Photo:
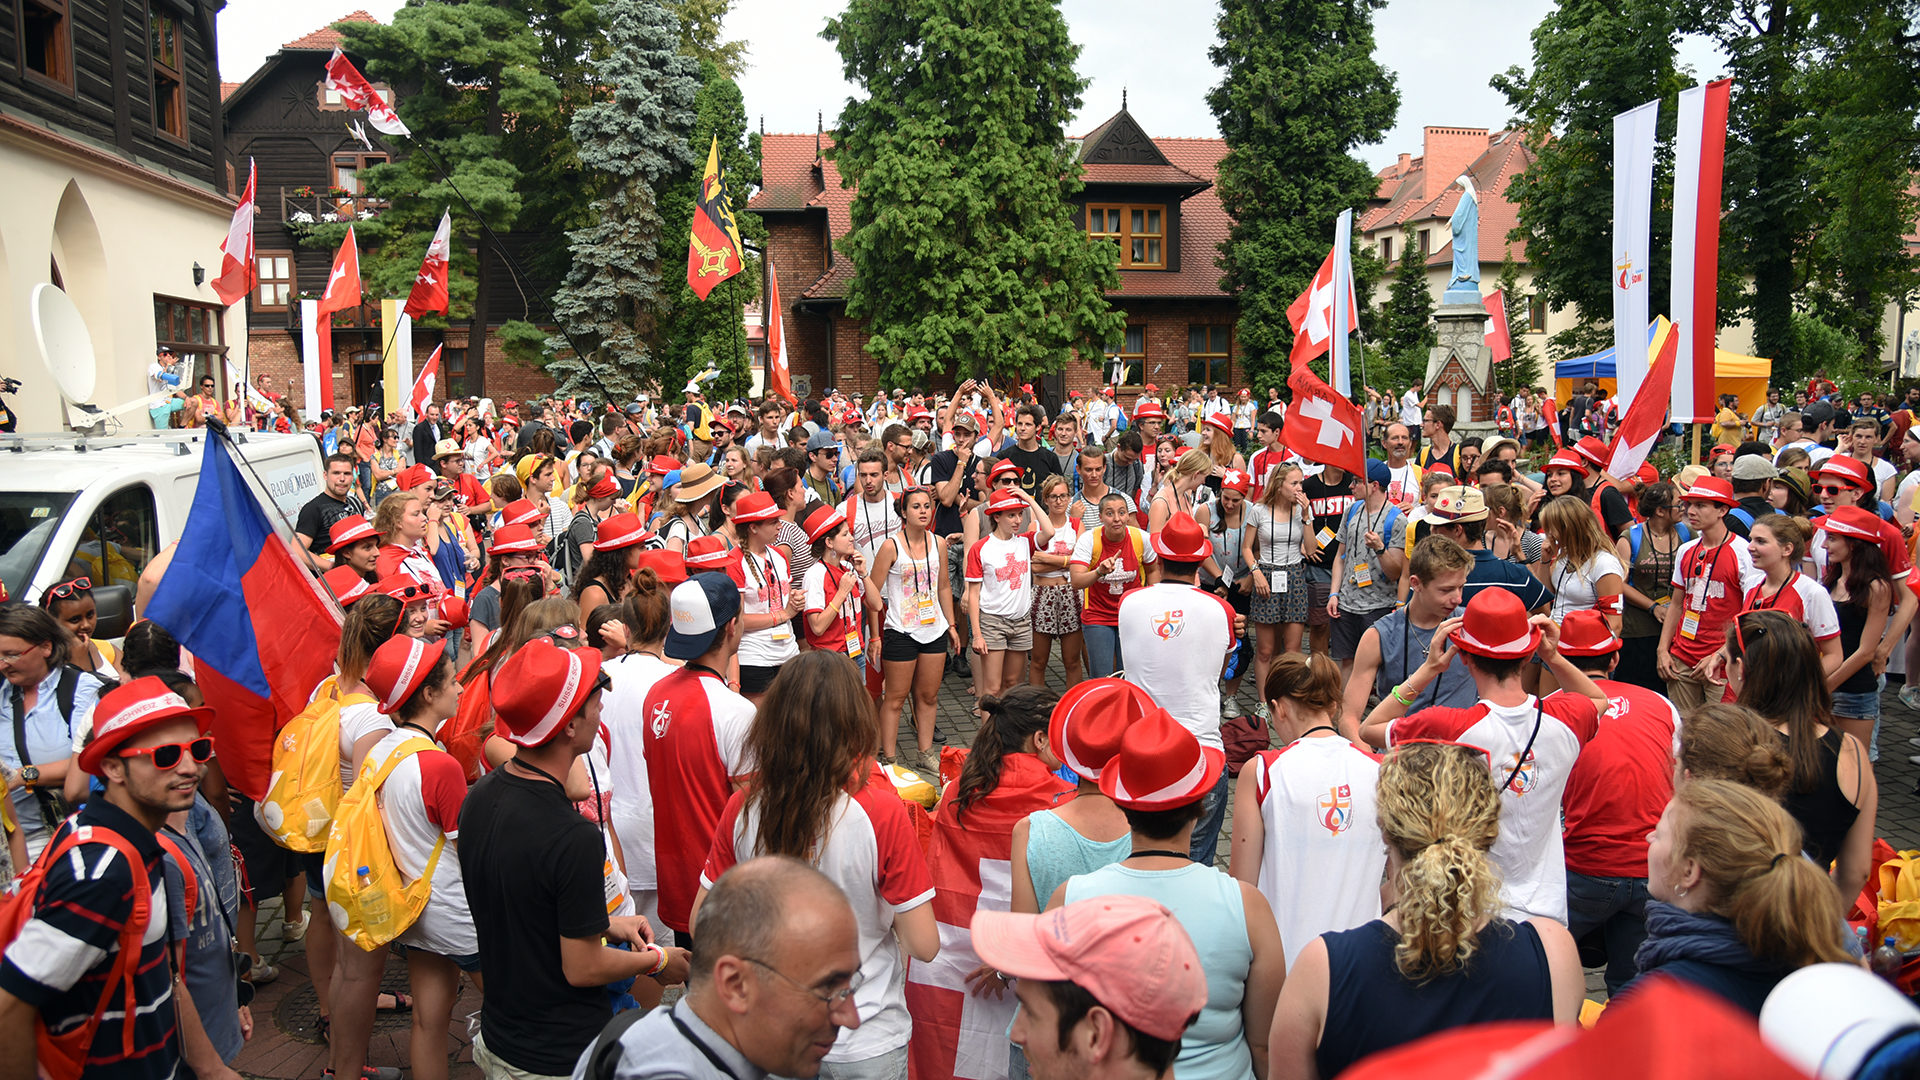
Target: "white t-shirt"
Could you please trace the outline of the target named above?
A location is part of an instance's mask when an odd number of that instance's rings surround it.
[[[604,840],[603,882],[607,912],[610,917],[622,917],[637,914],[638,907],[632,895],[632,887],[621,866],[622,854],[615,849],[614,836],[606,827],[605,819],[610,817],[611,771],[608,758],[610,733],[603,719],[594,739],[582,761],[589,775],[589,797],[581,804],[589,809],[585,816],[594,822]]]
[[[1569,612],[1596,608],[1598,582],[1609,574],[1621,576],[1624,585],[1625,572],[1620,561],[1613,551],[1601,550],[1584,566],[1570,567],[1564,558],[1555,560],[1550,568],[1549,577],[1554,594],[1552,617],[1556,623],[1561,622]],[[1618,614],[1617,601],[1614,613]]]
[[[1264,840],[1257,885],[1274,910],[1289,967],[1305,947],[1322,933],[1349,929],[1368,923],[1381,915],[1380,886],[1387,854],[1377,821],[1377,786],[1380,758],[1335,735],[1299,739],[1282,748],[1263,751],[1243,767],[1240,783],[1252,780],[1263,823]]]
[[[413,753],[397,764],[379,789],[379,808],[396,869],[410,882],[419,878],[433,860],[433,873],[430,895],[418,919],[397,940],[442,956],[465,957],[478,953],[477,935],[467,902],[457,850],[459,809],[467,791],[463,769],[453,758],[437,748]],[[368,752],[367,761],[378,764],[406,742],[425,737],[412,728],[395,728]],[[445,836],[437,861],[433,859],[434,847]]]
[[[1051,555],[1069,558],[1076,545],[1079,533],[1079,523],[1069,514],[1066,523],[1056,529],[1043,551]],[[1064,584],[1069,580],[1064,569],[1048,574],[1044,568],[1036,564],[1034,581],[1036,586]]]
[[[1872,464],[1872,472],[1874,480],[1874,490],[1876,499],[1887,481],[1895,475],[1897,470],[1893,463],[1884,458],[1875,457]]]
[[[742,588],[742,613],[763,615],[779,611],[786,607],[792,586],[789,564],[778,548],[770,547],[762,557],[744,549],[741,553],[746,584]],[[739,663],[744,666],[766,667],[779,665],[798,656],[799,649],[792,623],[788,620],[743,635],[738,650]]]
[[[1033,537],[1029,534],[1020,534],[1005,540],[988,533],[967,549],[964,570],[967,583],[980,585],[980,611],[1015,620],[1024,619],[1030,613],[1033,598],[1032,571]]]
[[[656,888],[653,805],[644,750],[644,703],[648,690],[677,666],[649,653],[631,653],[614,658],[602,666],[612,685],[602,696],[602,726],[606,729],[611,792],[610,815],[624,855],[629,888],[640,892]]]
[[[1400,467],[1389,467],[1390,479],[1387,490],[1388,500],[1404,507],[1415,505],[1420,502],[1421,470],[1410,462]]]
[[[1770,595],[1763,595],[1766,589],[1765,583],[1748,590],[1744,603],[1745,610],[1779,610],[1806,626],[1812,637],[1818,642],[1838,637],[1841,631],[1836,608],[1830,593],[1817,581],[1796,570],[1779,591]]]
[[[1300,565],[1304,559],[1302,547],[1307,526],[1303,506],[1294,506],[1289,517],[1276,521],[1274,512],[1262,503],[1248,504],[1244,519],[1244,525],[1252,539],[1255,557],[1259,562],[1284,567]]]
[[[842,511],[850,526],[855,547],[871,564],[880,545],[888,537],[900,531],[903,524],[891,495],[884,496],[877,502],[869,502],[856,491],[843,504]]]
[[[1420,423],[1423,410],[1420,397],[1410,389],[1401,399],[1400,418],[1401,422],[1410,426],[1417,427]]]
[[[1224,749],[1220,726],[1220,676],[1226,657],[1234,649],[1233,609],[1223,598],[1186,583],[1166,581],[1128,592],[1119,600],[1118,633],[1121,654],[1126,658],[1126,679],[1146,691],[1205,746]]]
[[[378,732],[391,732],[395,727],[390,717],[379,712],[377,705],[372,702],[352,702],[341,707],[339,721],[340,767],[343,791],[351,788],[356,775],[353,759],[353,748],[360,739]]]

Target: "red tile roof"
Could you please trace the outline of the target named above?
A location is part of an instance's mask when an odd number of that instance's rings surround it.
[[[242,85],[240,82],[228,82],[222,81],[219,86],[219,92],[220,100],[225,101],[236,90]]]
[[[357,10],[326,26],[284,44],[282,49],[325,51],[330,52],[341,45],[343,38],[335,27],[338,22],[359,22],[378,23],[377,19],[364,10]]]
[[[1083,167],[1083,179],[1088,183],[1152,185],[1172,185],[1196,187],[1207,182],[1174,165],[1085,163]]]
[[[1505,197],[1509,183],[1533,161],[1520,130],[1501,131],[1488,137],[1486,146],[1462,169],[1458,144],[1466,129],[1432,129],[1440,132],[1452,152],[1429,169],[1427,154],[1382,168],[1375,201],[1385,201],[1360,215],[1359,229],[1363,235],[1437,220],[1443,225],[1451,216],[1463,192],[1451,182],[1463,170],[1473,178],[1480,201],[1479,248],[1483,262],[1497,262],[1510,246],[1515,259],[1525,262],[1525,241],[1506,238],[1517,225],[1517,208]],[[1434,237],[1439,242],[1428,251],[1427,266],[1447,265],[1452,259],[1450,236],[1443,232]]]

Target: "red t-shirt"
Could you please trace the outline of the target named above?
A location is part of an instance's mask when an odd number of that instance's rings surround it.
[[[733,792],[733,782],[749,773],[744,743],[755,712],[755,706],[729,688],[714,672],[689,666],[667,674],[648,692],[642,707],[644,752],[655,815],[656,860],[661,920],[674,930],[687,933],[691,907],[722,810]]]
[[[1583,748],[1572,769],[1562,800],[1565,859],[1568,870],[1592,877],[1644,878],[1647,873],[1647,840],[1673,793],[1674,749],[1680,718],[1673,704],[1662,695],[1639,686],[1605,679],[1593,680],[1607,694],[1611,708],[1600,718],[1595,736]],[[1563,695],[1550,696],[1549,703]]]
[[[1070,562],[1071,566],[1084,569],[1095,567],[1109,556],[1118,555],[1116,569],[1109,579],[1096,580],[1085,592],[1081,620],[1084,625],[1117,627],[1119,603],[1127,592],[1145,586],[1144,563],[1156,560],[1153,549],[1145,531],[1128,526],[1128,535],[1116,544],[1105,543],[1102,529],[1095,529],[1080,536]],[[1140,555],[1135,554],[1135,538],[1139,541]]]
[[[1728,626],[1743,608],[1745,596],[1750,589],[1764,581],[1764,574],[1752,565],[1747,540],[1730,533],[1721,544],[1707,547],[1699,537],[1681,546],[1670,583],[1675,587],[1675,602],[1682,605],[1682,621],[1671,642],[1671,656],[1688,665],[1695,665],[1718,649],[1724,640]]]

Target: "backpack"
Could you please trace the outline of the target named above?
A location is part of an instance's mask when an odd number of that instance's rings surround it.
[[[1145,543],[1145,533],[1141,529],[1129,527],[1128,531],[1136,563],[1135,579],[1139,580],[1143,577],[1145,564],[1143,558]],[[1096,530],[1093,534],[1092,550],[1090,566],[1096,565],[1103,560],[1103,530]],[[1082,604],[1087,603],[1089,590],[1082,590]]]
[[[352,788],[339,801],[327,842],[323,873],[329,909],[337,928],[362,950],[371,951],[390,942],[415,923],[430,898],[434,871],[445,844],[444,834],[437,840],[421,877],[407,883],[395,864],[379,805],[379,790],[395,767],[411,756],[435,746],[428,738],[414,737],[394,748],[381,763],[366,762]]]
[[[313,853],[325,850],[330,826],[343,791],[340,779],[339,720],[342,707],[352,703],[374,703],[374,698],[363,694],[338,695],[334,678],[328,677],[309,704],[276,733],[272,751],[272,768],[267,792],[255,807],[256,820],[277,845],[294,852]]]
[[[120,932],[110,968],[101,985],[101,996],[87,1021],[57,1035],[50,1032],[36,1009],[34,1027],[39,1073],[50,1080],[79,1080],[84,1074],[97,1029],[107,1011],[115,1008],[124,1019],[138,1015],[138,1003],[135,980],[144,938],[153,914],[151,907],[152,888],[143,858],[126,837],[101,826],[69,822],[62,833],[47,844],[38,860],[13,882],[12,891],[0,899],[0,949],[11,946],[37,910],[48,870],[84,843],[103,843],[115,849],[128,864],[132,878],[133,910]],[[197,901],[197,886],[190,869],[183,873],[189,912]],[[123,1022],[122,1053],[130,1056],[134,1050],[133,1023]],[[155,836],[185,867],[184,856],[169,838]],[[117,1001],[115,987],[122,989]]]
[[[1636,523],[1629,528],[1628,533],[1630,548],[1629,564],[1636,563],[1638,554],[1645,531],[1645,523]],[[1691,529],[1684,523],[1675,522],[1675,527],[1677,531],[1680,543],[1684,544],[1692,539]]]
[[[83,670],[69,663],[62,663],[55,695],[56,704],[71,734],[79,679]],[[36,786],[30,789],[39,807],[43,822],[49,828],[57,828],[71,810],[60,791]],[[33,764],[26,745],[24,691],[18,685],[10,688],[13,729],[12,736],[18,758],[23,766]],[[119,685],[118,681],[106,676],[93,675],[101,683],[99,694],[103,695]]]

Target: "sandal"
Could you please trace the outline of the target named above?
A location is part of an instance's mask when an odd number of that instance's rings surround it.
[[[410,1012],[413,1007],[413,1000],[410,994],[402,992],[383,992],[378,995],[379,998],[392,997],[395,1003],[390,1007],[379,1004],[378,997],[376,1001],[376,1012]]]

